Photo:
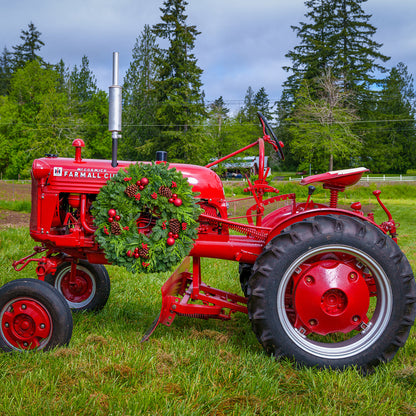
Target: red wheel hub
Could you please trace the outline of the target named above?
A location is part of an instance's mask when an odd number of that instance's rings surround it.
[[[61,289],[62,293],[67,300],[74,303],[81,303],[89,298],[93,290],[93,285],[91,277],[88,274],[81,270],[77,269],[76,275],[74,281],[71,281],[69,272],[62,278],[61,285]]]
[[[41,344],[42,340],[49,338],[52,328],[51,319],[47,311],[42,305],[35,301],[30,299],[20,299],[9,303],[2,317],[1,327],[5,338],[10,345],[19,349],[31,349],[38,348]]]
[[[295,327],[306,332],[312,332],[323,335],[336,332],[347,333],[358,328],[363,322],[368,323],[367,314],[370,294],[364,278],[359,269],[354,267],[353,262],[348,263],[337,260],[322,260],[310,265],[304,265],[300,274],[296,279],[294,294],[294,302],[296,314]]]

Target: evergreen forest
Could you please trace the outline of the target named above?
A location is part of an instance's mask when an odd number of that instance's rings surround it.
[[[285,55],[291,64],[285,67],[287,78],[282,87],[282,94],[278,102],[271,102],[264,87],[255,92],[249,85],[242,93],[245,102],[238,111],[231,112],[227,105],[227,97],[220,97],[207,104],[201,77],[204,69],[199,67],[194,51],[200,32],[188,19],[185,0],[161,0],[160,21],[152,25],[145,25],[138,35],[132,50],[129,67],[123,79],[123,131],[119,146],[119,158],[126,160],[153,160],[156,150],[167,150],[169,161],[202,164],[232,152],[250,143],[262,134],[256,112],[261,111],[270,121],[285,146],[286,160],[282,163],[270,154],[274,170],[303,171],[312,166],[314,172],[363,166],[375,173],[405,173],[416,168],[415,92],[412,77],[404,62],[389,68],[390,57],[384,55],[382,45],[377,42],[377,31],[365,9],[366,0],[306,0],[304,20],[292,28],[297,38],[297,45]],[[49,154],[73,157],[72,141],[80,136],[86,143],[84,158],[111,158],[111,135],[108,131],[108,93],[99,89],[87,56],[80,57],[80,64],[70,67],[62,60],[53,64],[42,58],[42,34],[31,21],[25,29],[21,30],[20,44],[5,47],[0,57],[0,174],[3,179],[29,178],[32,159]]]

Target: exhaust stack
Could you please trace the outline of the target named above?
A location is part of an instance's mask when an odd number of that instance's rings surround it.
[[[112,167],[116,167],[118,163],[117,162],[117,154],[118,140],[121,136],[120,132],[122,130],[121,126],[122,114],[122,87],[118,83],[119,61],[119,56],[118,52],[113,52],[113,85],[109,87],[109,126],[108,130],[112,133]]]

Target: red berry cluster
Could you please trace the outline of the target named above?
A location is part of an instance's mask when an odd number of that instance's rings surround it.
[[[128,250],[125,254],[129,257],[133,257],[137,259],[140,257],[142,257],[145,259],[149,258],[148,257],[148,245],[144,243],[142,243],[142,250],[137,247],[133,250]],[[140,252],[144,253],[142,254],[142,256]]]
[[[108,211],[109,219],[108,217],[108,222],[112,223],[114,221],[120,221],[121,218],[120,215],[118,215],[115,209],[111,209]]]
[[[175,244],[175,240],[179,238],[179,234],[175,234],[171,232],[168,233],[167,245],[171,246]]]
[[[145,177],[136,181],[136,184],[139,188],[139,190],[143,190],[149,183],[149,179]]]
[[[177,194],[172,194],[172,196],[173,197],[169,198],[169,203],[171,203],[175,205],[177,207],[181,206],[182,205],[182,201],[178,196]]]

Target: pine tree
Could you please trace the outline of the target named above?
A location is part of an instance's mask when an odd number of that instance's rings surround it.
[[[373,111],[368,115],[373,122],[361,127],[366,131],[365,163],[373,172],[396,173],[404,173],[416,165],[416,144],[415,100],[416,96],[412,77],[408,72],[406,65],[401,63],[392,68],[383,85],[383,89],[377,94]],[[376,127],[373,126],[377,120]]]
[[[372,40],[377,29],[369,23],[371,16],[363,12],[362,5],[368,0],[308,0],[304,2],[308,9],[306,15],[307,21],[292,27],[300,40],[300,44],[296,46],[286,55],[291,61],[291,66],[284,67],[290,74],[284,85],[282,96],[277,108],[279,120],[279,134],[285,137],[287,161],[293,163],[302,162],[288,154],[292,148],[290,129],[288,120],[296,109],[296,98],[303,82],[313,85],[329,69],[344,91],[351,97],[345,104],[348,108],[354,109],[362,121],[374,111],[372,98],[374,86],[382,81],[375,76],[382,73],[385,69],[382,64],[390,59],[379,52],[382,45]],[[320,100],[315,90],[311,90],[311,100]],[[359,134],[358,129],[354,134]],[[345,160],[347,167],[349,162]]]
[[[255,99],[255,94],[251,86],[249,86],[246,92],[244,99],[244,105],[240,110],[237,117],[241,124],[242,123],[253,123],[255,120],[257,116],[256,115],[256,109],[254,101]]]
[[[320,0],[309,0],[304,2],[308,10],[305,16],[308,22],[302,22],[297,26],[291,26],[292,30],[296,32],[297,36],[300,40],[300,44],[286,54],[286,57],[291,60],[293,66],[285,66],[284,69],[291,74],[283,85],[284,89],[282,97],[282,101],[293,102],[296,93],[300,87],[302,80],[310,80],[321,75],[327,66],[331,66],[334,54],[334,48],[332,36],[334,32],[334,10],[336,1]]]
[[[7,95],[9,91],[10,80],[12,75],[12,55],[5,46],[1,56],[0,57],[0,95]]]
[[[46,65],[44,61],[38,54],[38,52],[45,43],[40,39],[41,34],[32,22],[28,25],[28,30],[22,30],[20,38],[23,42],[22,44],[11,47],[14,49],[13,58],[13,69],[16,70],[23,67],[27,63],[35,60],[39,61],[42,65]]]
[[[72,99],[76,102],[81,104],[91,99],[98,89],[97,86],[97,82],[95,76],[89,67],[89,62],[88,57],[84,55],[82,58],[82,61],[80,69],[75,65],[72,71],[71,71],[69,80],[70,82],[70,95]]]
[[[196,37],[199,33],[194,25],[188,25],[185,10],[188,3],[184,0],[165,0],[161,9],[162,14],[161,18],[162,22],[153,26],[153,32],[157,37],[168,41],[168,48],[162,50],[156,61],[158,68],[158,79],[155,83],[155,96],[158,103],[158,108],[156,114],[156,124],[160,124],[162,130],[158,140],[154,142],[154,150],[167,150],[172,160],[200,162],[204,160],[203,137],[199,127],[205,114],[203,98],[201,91],[202,84],[201,79],[202,70],[198,67],[196,58],[192,53],[195,43]]]
[[[226,107],[222,95],[218,99],[214,100],[214,102],[209,106],[208,119],[209,126],[212,131],[211,135],[212,139],[211,143],[213,156],[219,157],[223,156],[225,138],[223,129],[224,125],[228,118],[229,109]]]
[[[160,130],[155,125],[155,115],[157,107],[154,92],[154,85],[157,75],[156,57],[159,53],[156,41],[156,37],[152,32],[150,26],[145,25],[142,33],[136,40],[132,53],[132,59],[128,70],[124,79],[123,94],[123,138],[120,142],[120,150],[124,158],[131,160],[141,160],[152,159],[154,155],[151,143],[154,138],[159,136]]]
[[[292,27],[301,43],[286,55],[292,62],[292,66],[284,67],[287,71],[292,73],[284,84],[283,100],[290,104],[303,79],[309,80],[321,76],[328,67],[336,78],[343,80],[345,90],[365,93],[379,80],[373,76],[375,72],[382,72],[386,70],[379,61],[386,62],[389,58],[378,51],[383,46],[372,39],[376,32],[376,28],[368,22],[372,15],[365,14],[361,6],[366,0],[309,0],[304,2],[308,9],[306,16],[308,21]]]
[[[253,101],[254,106],[256,109],[256,119],[257,117],[257,111],[260,111],[264,117],[270,121],[271,121],[270,101],[264,87],[261,87],[254,97],[254,103]]]

